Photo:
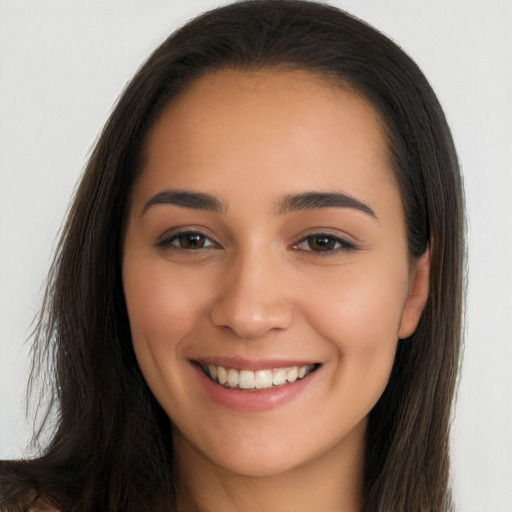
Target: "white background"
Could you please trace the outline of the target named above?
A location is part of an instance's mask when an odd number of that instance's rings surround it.
[[[31,434],[31,422],[24,415],[24,394],[28,371],[28,338],[57,234],[75,184],[89,152],[117,96],[150,51],[175,28],[197,13],[225,2],[208,0],[84,1],[0,0],[0,441],[0,458],[20,457]],[[453,477],[458,508],[462,512],[512,512],[512,215],[509,207],[512,201],[512,0],[385,1],[381,0],[332,1],[387,33],[419,63],[438,94],[452,128],[465,177],[469,223],[469,286],[466,346],[456,419],[453,431]]]

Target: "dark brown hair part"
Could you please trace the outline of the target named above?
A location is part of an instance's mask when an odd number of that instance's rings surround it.
[[[334,7],[297,0],[250,0],[222,7],[197,17],[168,38],[149,58],[124,91],[98,141],[72,205],[52,270],[44,307],[34,341],[34,365],[50,359],[55,380],[53,397],[57,418],[56,431],[47,449],[35,460],[0,462],[0,510],[23,511],[33,491],[47,493],[67,511],[168,511],[175,495],[170,421],[152,395],[138,367],[133,350],[122,287],[120,258],[124,223],[131,190],[143,163],[145,142],[149,132],[167,104],[199,77],[222,68],[253,69],[288,67],[307,71],[357,90],[373,104],[387,130],[390,156],[403,203],[411,258],[431,250],[430,293],[416,332],[408,340],[400,340],[389,384],[370,415],[367,435],[364,512],[447,512],[452,509],[449,487],[449,430],[460,355],[464,267],[464,217],[462,183],[451,135],[440,105],[420,69],[396,44],[363,22]]]

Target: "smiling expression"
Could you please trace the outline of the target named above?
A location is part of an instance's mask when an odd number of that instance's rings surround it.
[[[370,103],[348,88],[336,87],[307,72],[278,70],[248,72],[225,70],[202,77],[168,105],[150,133],[142,172],[132,192],[123,251],[123,282],[135,352],[142,371],[154,395],[173,422],[176,449],[232,472],[249,475],[273,475],[333,456],[361,456],[367,417],[388,382],[398,340],[413,333],[426,299],[426,261],[409,259],[401,198],[389,160],[384,128]]]

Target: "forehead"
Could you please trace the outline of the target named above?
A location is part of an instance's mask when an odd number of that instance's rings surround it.
[[[305,71],[276,69],[259,71],[229,70],[216,71],[200,78],[168,105],[150,132],[146,152],[146,163],[137,187],[145,189],[147,194],[158,192],[159,187],[205,188],[220,195],[228,190],[233,183],[259,190],[262,182],[271,183],[276,192],[282,189],[288,193],[301,192],[301,188],[343,189],[354,195],[377,193],[383,182],[396,189],[389,159],[385,131],[373,105],[357,92]]]

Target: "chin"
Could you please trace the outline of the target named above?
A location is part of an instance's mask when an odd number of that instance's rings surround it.
[[[285,459],[281,456],[270,453],[260,453],[257,458],[249,454],[243,454],[238,451],[234,451],[231,457],[223,457],[213,462],[218,466],[228,472],[242,476],[249,477],[272,477],[284,474],[300,467],[305,462],[298,459]]]

